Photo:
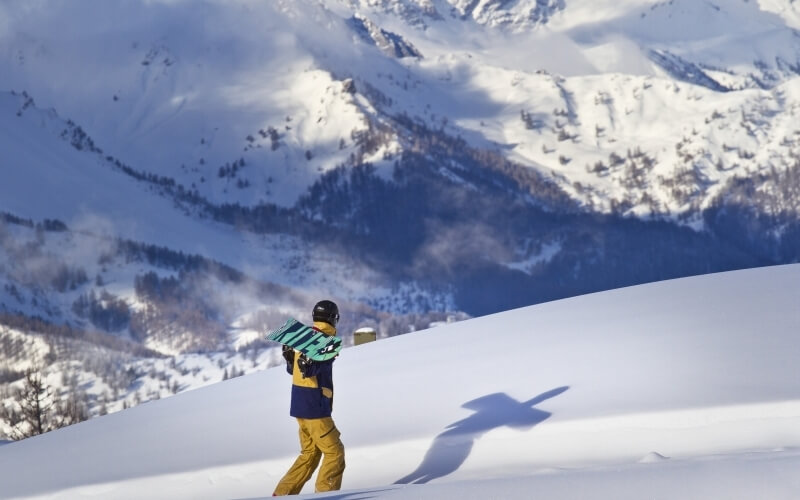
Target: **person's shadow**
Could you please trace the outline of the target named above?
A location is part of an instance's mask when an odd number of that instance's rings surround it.
[[[446,430],[436,437],[421,463],[414,472],[398,480],[393,484],[423,484],[456,471],[467,460],[476,439],[490,430],[504,426],[522,430],[529,429],[550,417],[551,413],[533,408],[537,404],[559,395],[567,390],[568,385],[551,390],[524,402],[517,401],[504,393],[494,393],[465,403],[462,407],[476,411],[473,415],[449,425]]]

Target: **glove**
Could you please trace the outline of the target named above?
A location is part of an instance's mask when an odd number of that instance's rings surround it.
[[[287,365],[287,370],[290,374],[293,370],[294,362],[294,349],[288,346],[284,345],[282,347],[282,355],[286,361]]]
[[[304,377],[308,377],[313,364],[312,360],[311,360],[301,353],[297,361],[298,366],[300,370]]]
[[[282,348],[282,355],[287,362],[288,363],[293,363],[294,361],[294,352],[293,348],[289,346],[283,345]]]

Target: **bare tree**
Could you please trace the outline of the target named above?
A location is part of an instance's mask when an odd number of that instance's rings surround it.
[[[9,406],[0,406],[0,419],[5,420],[11,428],[10,437],[19,440],[45,433],[63,427],[87,420],[89,416],[88,405],[86,401],[86,394],[78,390],[76,384],[72,384],[68,397],[60,401],[54,396],[51,389],[43,378],[40,371],[36,369],[29,369],[25,374],[25,378],[22,387],[16,389],[13,393],[15,401]]]
[[[6,407],[1,408],[2,416],[12,428],[11,437],[18,440],[44,433],[56,428],[53,421],[51,413],[53,406],[52,395],[38,371],[31,369],[26,372],[24,386],[15,391],[16,404],[10,408]]]

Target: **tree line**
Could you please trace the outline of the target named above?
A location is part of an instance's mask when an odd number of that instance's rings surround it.
[[[89,416],[89,410],[85,395],[81,396],[77,388],[73,388],[67,397],[62,399],[58,398],[42,376],[39,370],[33,368],[26,371],[21,387],[14,388],[12,392],[13,399],[10,404],[0,404],[0,419],[4,420],[10,428],[10,437],[17,440],[24,439],[87,420]]]

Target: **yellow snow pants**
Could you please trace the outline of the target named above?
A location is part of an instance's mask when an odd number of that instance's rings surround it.
[[[322,461],[315,485],[315,493],[339,490],[341,487],[342,477],[345,467],[344,447],[340,439],[340,433],[337,429],[331,417],[316,419],[304,419],[298,418],[301,453],[289,470],[278,484],[272,496],[294,495],[299,494],[305,484],[311,477],[319,464],[321,457]]]

